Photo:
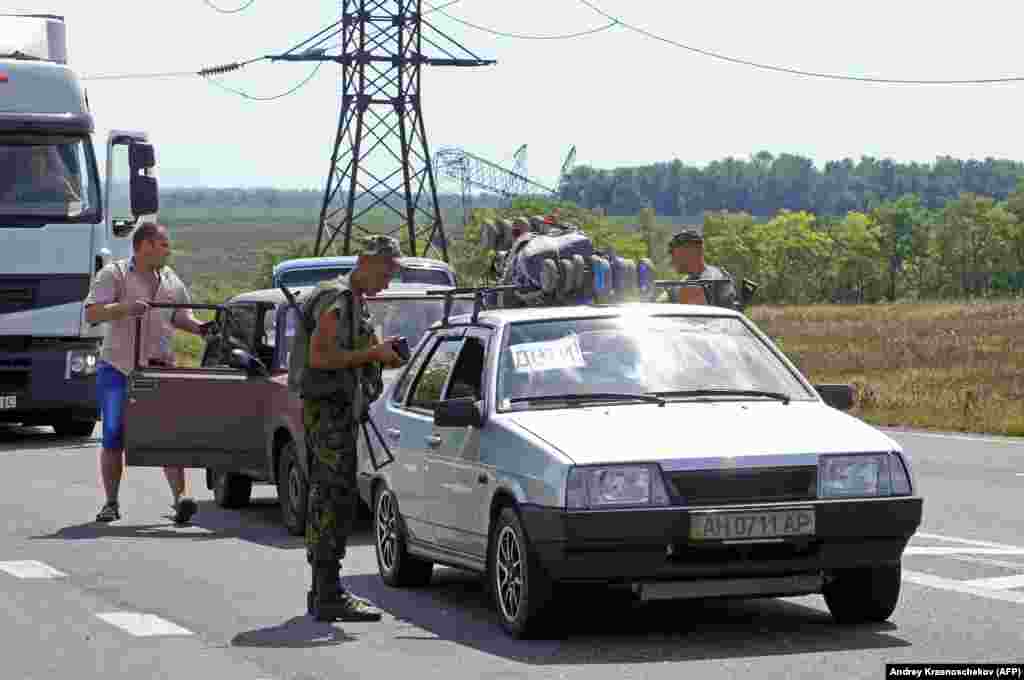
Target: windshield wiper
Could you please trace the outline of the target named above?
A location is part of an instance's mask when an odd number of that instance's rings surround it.
[[[632,393],[592,393],[590,394],[571,394],[518,397],[510,399],[510,403],[557,401],[606,401],[639,400],[664,406],[667,402],[661,396],[654,394]]]
[[[30,61],[42,61],[43,59],[34,55],[29,54],[19,50],[1,54],[0,53],[0,58],[6,58]]]
[[[792,398],[788,395],[783,393],[771,391],[722,388],[706,388],[700,389],[669,391],[661,391],[649,393],[651,395],[659,397],[720,396],[738,396],[767,397],[779,400],[788,405]]]

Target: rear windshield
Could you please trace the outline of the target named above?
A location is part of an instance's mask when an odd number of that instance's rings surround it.
[[[290,287],[315,286],[320,282],[351,273],[352,267],[349,266],[295,270],[286,272],[280,275],[278,284]],[[393,282],[429,284],[441,286],[454,285],[448,272],[441,269],[435,269],[404,267],[392,278]]]

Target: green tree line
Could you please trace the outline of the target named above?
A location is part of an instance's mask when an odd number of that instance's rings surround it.
[[[708,211],[734,210],[756,216],[771,216],[781,210],[838,216],[856,211],[865,212],[909,194],[917,195],[922,207],[935,210],[966,192],[1005,200],[1024,175],[1024,163],[991,158],[964,161],[947,156],[938,157],[934,163],[903,163],[869,157],[829,161],[819,170],[809,158],[787,153],[776,155],[762,151],[747,159],[726,158],[699,169],[678,160],[638,167],[604,170],[578,165],[562,183],[561,198],[591,209],[598,208],[610,215],[635,215],[645,207],[652,207],[658,214],[696,218]]]
[[[816,215],[808,211],[780,210],[766,220],[741,211],[707,211],[703,217],[706,257],[709,263],[725,266],[736,278],[749,278],[760,284],[756,302],[777,304],[866,303],[902,299],[941,299],[1020,295],[1024,289],[1024,180],[1003,200],[964,192],[938,209],[927,208],[920,196],[909,194],[879,204],[871,210],[849,212],[842,216]],[[449,254],[463,284],[475,285],[489,280],[494,253],[479,247],[480,224],[517,215],[549,214],[556,207],[565,221],[576,223],[594,239],[596,246],[635,260],[646,256],[654,261],[660,278],[675,277],[669,265],[667,243],[671,233],[681,227],[656,223],[654,210],[646,207],[636,218],[640,228],[628,231],[599,212],[560,201],[516,200],[511,208],[474,210],[464,238],[452,243]]]

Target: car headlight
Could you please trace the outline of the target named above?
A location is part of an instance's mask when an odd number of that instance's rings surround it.
[[[95,350],[87,349],[80,349],[67,351],[66,366],[66,378],[91,376],[96,373],[98,357]]]
[[[909,474],[899,455],[895,453],[878,453],[876,454],[826,455],[819,458],[818,469],[818,495],[822,498],[847,497],[870,497],[904,495],[910,495]]]
[[[655,465],[612,465],[598,466],[572,467],[568,474],[566,500],[567,509],[594,509],[616,507],[659,506],[669,505],[669,498],[659,467]]]

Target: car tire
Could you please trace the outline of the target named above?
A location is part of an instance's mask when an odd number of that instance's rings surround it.
[[[395,587],[419,587],[429,585],[432,576],[433,563],[409,554],[407,547],[405,527],[399,511],[397,499],[394,493],[382,484],[375,493],[373,526],[375,541],[375,550],[379,572],[382,579],[387,585]]]
[[[215,502],[219,507],[231,509],[245,507],[250,503],[253,481],[250,477],[236,473],[221,471],[213,471],[213,490]]]
[[[535,556],[518,514],[512,507],[505,507],[501,511],[490,532],[487,569],[488,589],[492,595],[497,613],[504,629],[512,636],[518,638],[529,638],[545,632],[553,621],[546,619],[555,595],[554,584]]]
[[[91,436],[94,431],[98,421],[94,420],[78,420],[69,419],[54,422],[52,426],[56,434],[61,437],[86,437]]]
[[[827,605],[833,617],[838,623],[851,624],[883,622],[891,616],[899,599],[901,580],[901,565],[896,565],[836,570],[823,589],[823,594]]]
[[[304,535],[306,526],[308,495],[308,483],[298,463],[297,448],[294,441],[289,441],[283,447],[281,452],[277,480],[278,496],[281,506],[282,520],[290,535],[299,536]]]

